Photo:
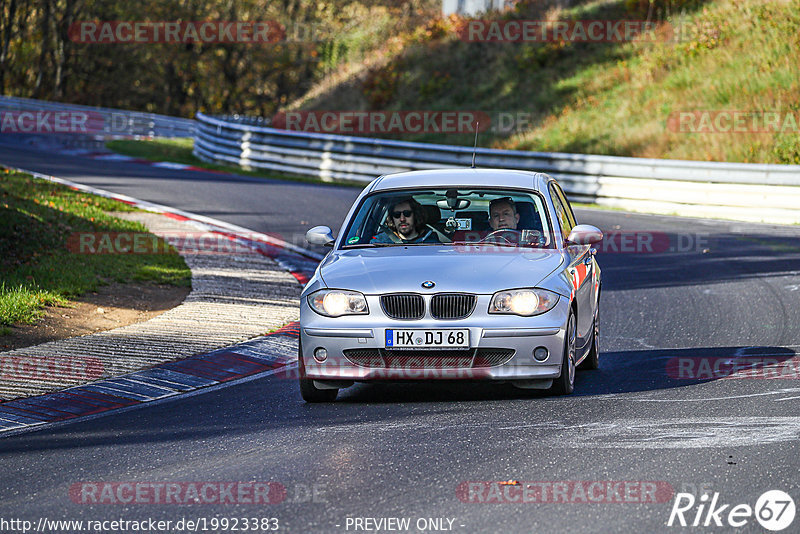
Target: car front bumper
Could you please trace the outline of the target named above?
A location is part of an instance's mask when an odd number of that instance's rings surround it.
[[[569,315],[569,300],[562,297],[553,309],[543,314],[532,317],[478,313],[488,308],[489,296],[480,296],[474,314],[467,319],[455,320],[438,320],[427,317],[415,321],[394,320],[383,314],[376,297],[368,297],[371,315],[330,318],[318,315],[308,307],[305,298],[301,299],[301,345],[305,376],[315,380],[364,381],[387,380],[550,380],[560,376],[567,319]],[[470,351],[446,351],[426,349],[387,350],[385,346],[385,330],[390,329],[443,329],[464,328],[469,330]],[[550,355],[543,363],[534,359],[533,352],[539,347],[545,347]],[[319,362],[313,355],[318,348],[325,348],[328,357]],[[514,354],[508,359],[496,355],[510,352]]]

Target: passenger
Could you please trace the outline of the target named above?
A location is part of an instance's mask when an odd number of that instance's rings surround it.
[[[396,203],[390,207],[384,224],[386,228],[384,232],[372,238],[371,243],[395,243],[399,244],[410,243],[439,243],[439,239],[431,228],[425,224],[425,219],[422,206],[412,198],[407,198]]]

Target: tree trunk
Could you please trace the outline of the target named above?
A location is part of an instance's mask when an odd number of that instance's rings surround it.
[[[17,0],[10,0],[7,12],[4,8],[0,14],[5,15],[0,22],[0,36],[3,40],[0,40],[0,93],[5,93],[5,72],[9,68],[8,59],[10,43],[14,30],[14,25],[16,16]]]

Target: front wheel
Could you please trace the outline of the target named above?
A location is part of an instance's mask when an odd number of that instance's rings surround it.
[[[305,402],[312,403],[331,402],[335,400],[338,394],[338,389],[320,389],[315,386],[312,379],[301,377],[300,380],[300,389],[302,398]]]
[[[305,367],[303,362],[302,349],[302,344],[298,340],[298,355],[299,383],[301,395],[305,402],[312,403],[331,402],[335,400],[338,394],[338,389],[320,389],[315,386],[312,379],[307,378],[305,374]]]
[[[599,315],[599,293],[598,295],[598,301],[596,306],[592,329],[592,345],[587,355],[578,368],[582,370],[595,370],[599,368],[599,329],[598,325]]]
[[[560,377],[554,380],[550,390],[551,393],[557,395],[566,395],[573,392],[576,367],[575,363],[576,343],[576,320],[574,312],[570,312],[565,335],[564,350],[562,361]]]
[[[591,347],[587,355],[579,366],[579,369],[594,370],[599,369],[599,335],[597,323],[597,317],[594,318]]]

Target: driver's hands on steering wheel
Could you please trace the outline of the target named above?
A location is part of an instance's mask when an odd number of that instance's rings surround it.
[[[505,243],[518,245],[520,243],[520,239],[522,232],[519,230],[508,228],[502,228],[492,231],[479,241],[482,242],[487,242],[491,241],[495,242],[499,239],[502,239]]]

